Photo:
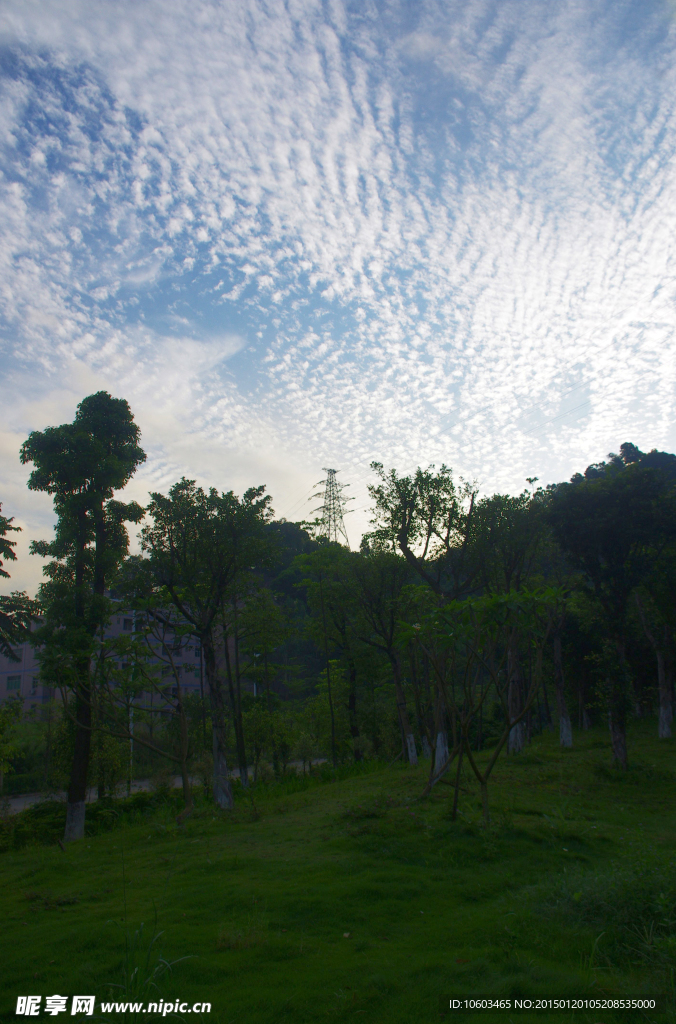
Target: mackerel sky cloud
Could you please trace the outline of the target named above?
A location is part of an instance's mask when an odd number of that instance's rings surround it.
[[[49,534],[50,501],[27,493],[17,450],[29,431],[72,419],[78,400],[101,387],[130,400],[150,458],[129,489],[139,501],[185,474],[224,489],[267,483],[278,515],[301,519],[313,506],[304,501],[326,465],[338,468],[357,500],[347,527],[355,541],[367,523],[366,488],[372,459],[403,470],[443,461],[487,490],[522,490],[527,476],[559,480],[625,442],[674,450],[674,301],[676,290],[675,66],[676,10],[670,0],[420,0],[384,2],[206,0],[5,0],[0,15],[0,312],[2,339],[2,503],[25,528],[12,585],[34,588],[40,569],[25,553],[29,539]]]

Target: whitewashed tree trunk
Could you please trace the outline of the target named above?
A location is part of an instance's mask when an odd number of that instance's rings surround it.
[[[85,812],[85,800],[81,801],[68,801],[67,806],[67,816],[64,834],[64,842],[71,842],[84,838]]]
[[[218,729],[214,726],[213,733],[213,760],[214,764],[213,785],[213,798],[217,806],[225,810],[232,810],[234,806],[231,783],[229,777],[225,752],[218,733]]]
[[[510,639],[510,648],[508,654],[508,671],[509,675],[508,694],[508,710],[510,722],[517,718],[522,712],[522,685],[516,634]],[[513,754],[521,752],[525,744],[526,736],[525,722],[522,720],[514,725],[510,730],[508,741],[508,753]]]
[[[439,773],[448,760],[449,756],[448,738],[446,730],[440,730],[437,734],[436,740],[435,761],[435,774]],[[448,765],[443,773],[448,770]]]

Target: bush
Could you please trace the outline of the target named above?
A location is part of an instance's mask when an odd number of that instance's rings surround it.
[[[2,796],[10,796],[42,791],[44,787],[44,775],[40,772],[32,772],[28,773],[19,773],[6,775],[3,781],[3,785]]]
[[[55,843],[62,838],[66,819],[66,805],[65,801],[47,800],[0,820],[0,852],[21,849],[28,845],[45,845]],[[183,806],[182,794],[179,790],[168,793],[138,793],[121,800],[105,799],[86,806],[85,835],[90,836],[110,831],[122,825],[140,823],[153,815],[162,807],[169,808],[172,814],[178,813]]]

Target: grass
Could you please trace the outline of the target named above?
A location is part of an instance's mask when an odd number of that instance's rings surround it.
[[[626,777],[611,768],[609,743],[602,731],[576,735],[573,751],[560,751],[552,734],[537,738],[524,756],[500,761],[491,790],[492,826],[483,827],[477,786],[465,773],[458,821],[450,821],[451,786],[439,784],[428,801],[420,802],[427,766],[412,770],[398,764],[309,785],[299,780],[257,789],[254,803],[243,797],[230,816],[204,806],[180,828],[171,802],[147,799],[92,813],[94,834],[62,851],[54,841],[63,808],[33,811],[33,824],[20,825],[0,858],[2,869],[0,952],[3,974],[0,1016],[13,1021],[17,994],[90,994],[115,999],[129,972],[130,935],[134,941],[134,963],[173,964],[154,978],[163,998],[212,1002],[211,1024],[304,1024],[308,1022],[418,1022],[468,1020],[477,1015],[448,1010],[449,999],[469,996],[565,998],[660,994],[666,998],[662,1011],[481,1012],[480,1021],[659,1021],[673,1019],[676,912],[674,743],[656,741],[654,724],[638,722],[629,738],[633,767]]]

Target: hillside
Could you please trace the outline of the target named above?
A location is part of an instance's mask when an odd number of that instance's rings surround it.
[[[465,775],[458,821],[449,820],[451,786],[439,783],[429,800],[419,802],[427,771],[397,765],[292,792],[296,782],[257,788],[254,803],[241,797],[233,815],[218,817],[205,805],[181,828],[169,803],[61,850],[55,841],[2,853],[2,933],[3,1019],[12,1019],[18,993],[95,993],[104,1000],[123,979],[125,938],[144,925],[136,955],[140,964],[155,929],[163,933],[151,951],[179,963],[159,981],[163,999],[210,1000],[212,1024],[303,1024],[316,1021],[421,1022],[470,1019],[474,1014],[448,1010],[449,999],[472,996],[565,998],[663,994],[674,1010],[673,972],[676,941],[676,895],[673,742],[655,743],[652,724],[636,723],[630,735],[632,766],[624,775],[612,769],[606,732],[577,733],[572,751],[560,750],[552,733],[536,738],[526,754],[500,761],[491,791],[492,823],[484,829],[476,784]],[[480,1020],[564,1021],[668,1020],[666,1013],[595,1012],[481,1013]]]

